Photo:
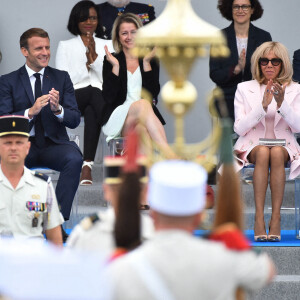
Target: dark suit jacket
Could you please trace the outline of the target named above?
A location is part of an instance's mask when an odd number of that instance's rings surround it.
[[[245,81],[251,80],[252,78],[250,66],[251,56],[258,46],[267,41],[272,41],[270,33],[256,27],[250,23],[248,38],[247,48],[246,53],[246,63],[244,71],[236,75],[233,72],[235,67],[238,63],[238,58],[239,60],[237,45],[236,36],[233,22],[231,25],[223,30],[222,31],[227,39],[228,46],[230,50],[230,57],[221,59],[219,58],[210,58],[210,78],[223,90],[225,98],[231,117],[233,118],[234,112],[234,106],[233,102],[238,83]]]
[[[106,34],[111,40],[111,32],[113,25],[114,22],[117,17],[119,12],[118,9],[107,2],[103,2],[105,3],[98,4],[98,12],[101,17],[103,27],[104,25],[106,29]],[[155,16],[154,7],[150,5],[146,4],[138,3],[134,2],[130,2],[125,8],[124,12],[122,13],[129,13],[127,12],[133,13],[139,16],[143,24],[144,25],[150,22],[155,19]]]
[[[293,72],[294,70],[293,78],[295,81],[300,82],[300,49],[299,49],[295,51],[293,57]]]
[[[42,94],[48,94],[51,88],[55,88],[59,93],[60,99],[59,101],[64,109],[64,117],[62,122],[56,117],[50,109],[50,105],[45,106],[41,111],[41,115],[44,128],[49,138],[54,142],[60,144],[65,143],[73,145],[77,145],[73,142],[70,142],[66,130],[65,126],[72,128],[76,128],[80,122],[80,111],[78,110],[74,92],[73,85],[67,72],[58,70],[50,67],[46,67],[44,73],[42,87]],[[17,115],[24,115],[25,110],[33,106],[35,100],[34,99],[29,77],[25,67],[25,65],[18,70],[0,77],[0,115],[14,114]],[[29,124],[33,125],[34,119]]]
[[[107,61],[106,56],[104,57],[103,70],[103,89],[102,91],[105,103],[106,103],[105,111],[103,121],[103,125],[107,122],[114,109],[125,102],[127,95],[127,70],[126,59],[122,50],[119,54],[113,53],[114,56],[118,59],[120,67],[119,76],[116,76],[112,71],[112,65]],[[143,65],[143,60],[139,58],[139,62],[142,78],[142,87],[149,91],[152,95],[155,100],[155,104],[157,103],[157,97],[159,93],[160,89],[159,78],[159,66],[156,60],[154,58],[151,62],[152,71],[144,72]],[[158,117],[162,124],[166,124],[163,118],[159,112],[156,106],[152,105],[154,111],[157,117]]]

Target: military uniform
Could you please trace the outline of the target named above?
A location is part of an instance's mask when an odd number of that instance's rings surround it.
[[[73,230],[67,241],[67,246],[70,247],[82,250],[94,251],[98,251],[105,255],[105,256],[110,255],[115,248],[113,233],[114,229],[115,217],[114,209],[111,207],[106,210],[106,211],[95,214],[82,220]],[[154,228],[152,220],[148,215],[141,214],[141,219],[142,233],[141,231],[142,240],[146,240],[152,238],[154,232]]]
[[[101,16],[102,24],[106,29],[106,32],[105,32],[109,39],[111,39],[111,33],[114,22],[118,15],[125,13],[132,13],[137,15],[142,21],[143,25],[147,24],[155,19],[155,14],[154,7],[151,5],[141,3],[131,2],[126,6],[122,8],[118,8],[114,6],[107,2],[105,2],[97,5],[99,15]]]
[[[54,190],[49,177],[40,173],[30,171],[28,168],[24,167],[24,173],[15,189],[12,186],[3,173],[0,166],[0,236],[13,236],[14,238],[23,239],[34,237],[43,238],[43,229],[48,230],[56,227],[62,224],[64,220],[59,210]]]
[[[154,299],[188,299],[192,300],[201,299],[211,300],[215,299],[224,300],[234,300],[237,286],[242,287],[248,291],[254,291],[259,289],[267,283],[269,275],[269,260],[266,254],[258,255],[252,251],[229,251],[219,242],[213,242],[193,237],[190,233],[179,230],[161,230],[149,241],[130,253],[114,261],[109,265],[107,277],[111,279],[112,296],[110,299],[120,299],[124,300],[135,299],[149,300]],[[158,294],[166,296],[159,298],[154,296]]]
[[[153,165],[149,172],[148,199],[150,206],[154,213],[154,218],[156,222],[156,232],[153,238],[136,249],[112,262],[108,267],[106,277],[112,281],[107,285],[108,291],[112,294],[110,299],[141,299],[145,300],[156,299],[179,299],[232,300],[236,299],[235,294],[238,287],[253,291],[262,287],[270,280],[272,272],[272,264],[266,254],[258,255],[252,251],[233,251],[226,248],[223,243],[201,239],[192,236],[191,230],[195,228],[200,216],[200,212],[204,209],[207,174],[203,167],[189,161],[170,160],[159,162]]]

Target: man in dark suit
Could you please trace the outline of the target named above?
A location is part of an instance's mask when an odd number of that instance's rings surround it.
[[[54,69],[48,66],[50,55],[50,40],[47,32],[39,28],[31,28],[22,34],[20,38],[20,45],[21,51],[26,59],[26,64],[16,71],[0,77],[0,115],[24,115],[30,119],[30,134],[31,148],[25,163],[28,168],[43,166],[59,171],[60,175],[56,189],[57,200],[60,205],[62,214],[65,220],[69,219],[72,203],[78,186],[80,173],[82,164],[82,155],[77,145],[69,139],[65,126],[72,128],[76,128],[80,122],[80,113],[77,107],[73,85],[67,72]]]
[[[114,22],[118,15],[125,13],[133,13],[138,15],[144,25],[150,22],[155,19],[155,13],[153,5],[133,2],[129,0],[110,0],[108,1],[97,5],[98,7],[98,12],[101,17],[102,24],[106,29],[105,33],[111,40],[111,33]]]

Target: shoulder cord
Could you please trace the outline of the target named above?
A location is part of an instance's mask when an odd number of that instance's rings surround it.
[[[47,214],[46,212],[43,216],[43,232],[44,234],[47,228],[48,223],[50,219],[50,215],[52,208],[53,198],[51,186],[51,182],[52,181],[48,180],[47,185],[47,196],[46,200],[47,208]]]
[[[155,300],[175,300],[175,299],[166,285],[165,281],[155,269],[149,262],[145,256],[138,250],[134,255],[128,254],[130,262],[140,276],[140,278],[144,283],[147,288],[150,292]]]

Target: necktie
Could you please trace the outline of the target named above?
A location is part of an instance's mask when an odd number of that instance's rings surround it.
[[[44,130],[41,117],[41,110],[40,113],[36,116],[35,123],[35,137],[36,145],[40,148],[44,146],[45,145],[45,141]],[[40,97],[42,96],[41,83],[40,74],[38,73],[36,73],[32,75],[34,75],[36,79],[35,84],[35,100]]]

